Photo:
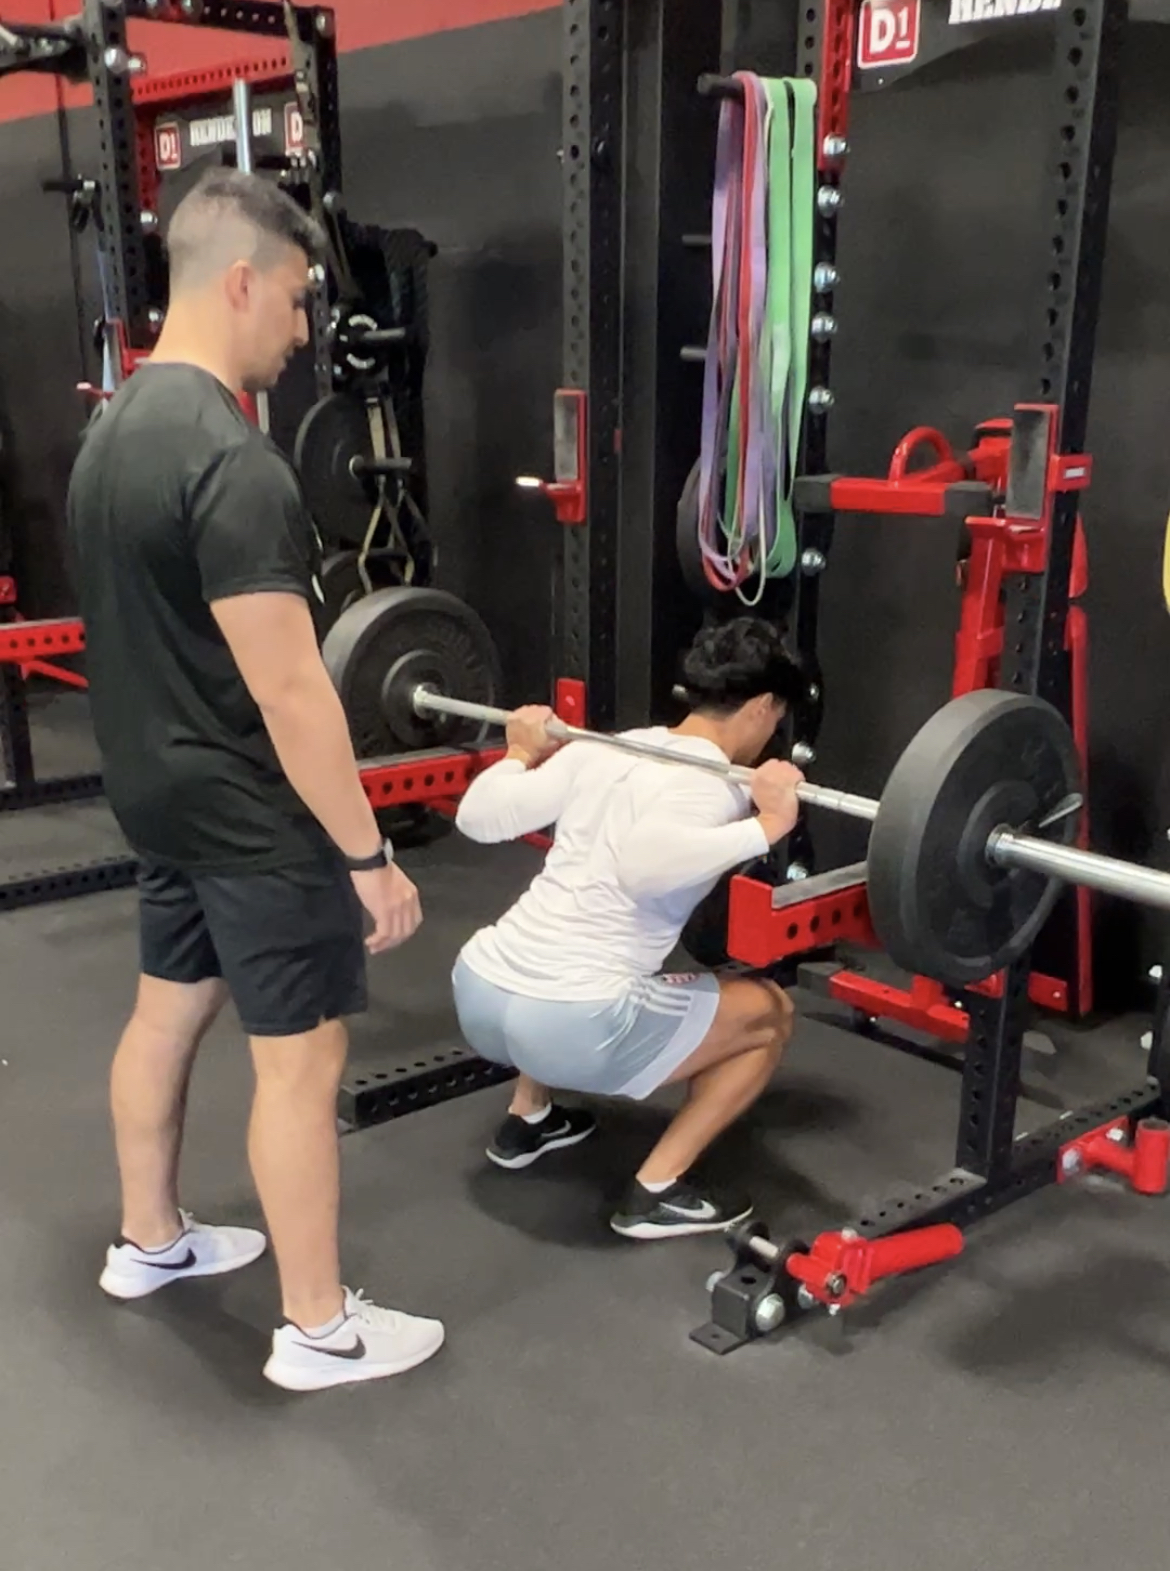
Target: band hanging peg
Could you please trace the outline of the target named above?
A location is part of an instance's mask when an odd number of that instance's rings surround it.
[[[520,489],[539,491],[552,501],[558,522],[568,525],[585,525],[587,521],[587,475],[588,471],[587,434],[587,394],[580,389],[559,389],[554,396],[554,478],[551,482],[534,475],[520,475],[515,480]]]

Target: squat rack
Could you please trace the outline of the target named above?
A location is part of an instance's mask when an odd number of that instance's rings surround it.
[[[559,593],[565,619],[580,630],[567,673],[586,683],[592,724],[625,725],[668,710],[677,651],[700,620],[674,562],[674,511],[697,447],[699,379],[679,365],[699,358],[710,294],[701,292],[687,254],[708,245],[715,125],[706,98],[737,92],[733,69],[733,10],[694,0],[565,0],[565,369],[587,437],[576,472],[558,447],[556,481],[573,483],[581,527],[566,527]],[[1023,381],[1007,447],[1004,494],[989,519],[971,519],[972,532],[1013,545],[1000,556],[1003,633],[992,670],[997,685],[1044,697],[1069,716],[1072,699],[1067,635],[1081,492],[1092,468],[1084,454],[1116,132],[1120,48],[1128,14],[1126,0],[1051,0],[1027,8],[988,0],[922,0],[912,6],[918,41],[911,57],[868,73],[854,68],[859,22],[873,14],[855,0],[803,0],[777,19],[775,56],[756,68],[818,80],[816,312],[832,316],[850,91],[878,89],[1003,26],[1048,27],[1053,43],[1047,170],[1050,198],[1046,286],[1032,325],[1036,370]],[[1163,1112],[1170,1094],[1170,1055],[1160,1026],[1145,1078],[1106,1103],[1082,1109],[1031,1136],[1015,1139],[1023,1031],[1027,1020],[1031,956],[952,1004],[930,985],[906,998],[923,1016],[939,1005],[966,1025],[955,1167],[940,1180],[875,1205],[848,1231],[823,1237],[821,1256],[852,1260],[853,1284],[838,1270],[798,1284],[786,1261],[804,1246],[757,1249],[740,1239],[736,1266],[712,1286],[711,1318],[695,1338],[720,1353],[770,1329],[783,1317],[815,1304],[848,1302],[862,1277],[878,1275],[869,1247],[922,1224],[965,1224],[1096,1160],[1107,1130],[1114,1153],[1127,1122]],[[870,943],[863,864],[786,886],[748,877],[733,881],[728,947],[734,958],[763,969],[809,951],[834,919],[842,935]],[[790,589],[797,647],[815,663],[820,577],[831,555],[836,505],[828,458],[832,333],[813,341],[798,486],[799,570]],[[1077,985],[1075,894],[1051,936],[1063,975]],[[820,715],[812,705],[797,739],[814,743]]]

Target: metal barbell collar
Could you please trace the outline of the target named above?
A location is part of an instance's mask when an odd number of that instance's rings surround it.
[[[1170,910],[1170,874],[1075,847],[1063,846],[1005,826],[990,832],[985,855],[994,866],[1020,868],[1156,908]],[[550,738],[559,741],[593,741],[628,753],[676,765],[706,770],[740,784],[750,785],[754,769],[683,754],[636,739],[578,728],[554,718],[546,726]],[[441,695],[424,683],[413,689],[412,704],[417,714],[446,714],[506,727],[512,712]],[[802,781],[796,788],[796,796],[806,804],[872,822],[878,816],[879,801]]]

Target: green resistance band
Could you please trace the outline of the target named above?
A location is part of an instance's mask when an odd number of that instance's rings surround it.
[[[816,84],[806,79],[762,79],[768,105],[765,119],[766,221],[768,272],[764,315],[756,372],[767,391],[769,419],[773,424],[777,457],[774,537],[760,542],[758,587],[750,598],[742,585],[736,592],[748,604],[758,603],[769,579],[788,576],[796,565],[797,537],[793,493],[807,391],[814,245]],[[740,457],[740,373],[737,361],[729,418],[724,505],[724,530],[730,557],[742,553],[747,537],[747,521],[742,518],[738,484]]]

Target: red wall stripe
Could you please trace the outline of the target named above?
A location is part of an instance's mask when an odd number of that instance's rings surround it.
[[[557,8],[561,0],[334,0],[340,51],[348,52]],[[151,74],[164,74],[226,63],[272,52],[271,40],[174,24],[149,22],[131,24],[130,44],[146,57]],[[88,89],[67,86],[48,76],[13,74],[0,80],[0,122],[54,112],[62,100],[68,108],[88,103]],[[1,14],[8,21],[36,21],[76,14],[81,0],[2,0]]]

